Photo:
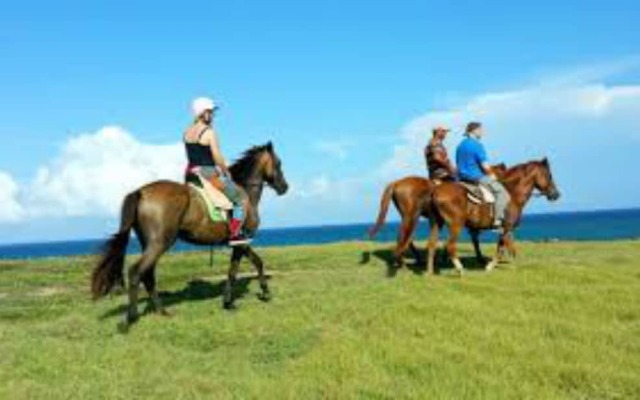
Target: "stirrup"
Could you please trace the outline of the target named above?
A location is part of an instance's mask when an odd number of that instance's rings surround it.
[[[229,239],[228,244],[228,245],[232,247],[250,244],[252,239],[242,234],[241,234],[237,236]]]
[[[494,221],[494,223],[492,227],[491,226],[490,231],[501,234],[504,233],[504,222],[502,221]]]

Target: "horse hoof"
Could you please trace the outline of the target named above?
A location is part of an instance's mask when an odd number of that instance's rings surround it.
[[[127,334],[129,331],[129,326],[128,324],[124,322],[120,322],[117,326],[117,329],[118,333],[123,334]]]
[[[126,321],[120,321],[122,322],[118,323],[117,328],[118,333],[123,334],[127,334],[129,331],[131,324]]]
[[[237,306],[232,302],[224,302],[223,305],[223,307],[225,310],[232,311],[237,309]]]
[[[163,317],[172,317],[174,316],[174,312],[169,311],[165,309],[160,309],[162,310],[158,311],[158,315],[162,316]]]
[[[263,292],[258,294],[258,299],[263,302],[269,302],[272,300],[272,296],[270,292]]]
[[[125,319],[124,322],[130,325],[131,325],[137,322],[139,318],[139,314],[136,312],[132,313],[128,313],[125,315]]]

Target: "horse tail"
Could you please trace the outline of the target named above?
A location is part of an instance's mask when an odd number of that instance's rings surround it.
[[[386,188],[381,199],[380,208],[377,220],[374,226],[369,229],[368,233],[370,239],[373,239],[385,223],[386,217],[391,199],[394,193],[395,186],[395,182],[391,182]]]
[[[92,273],[91,280],[91,290],[95,300],[106,295],[118,284],[124,286],[124,278],[123,273],[125,256],[131,230],[136,221],[137,215],[137,211],[141,196],[138,190],[127,195],[122,205],[120,229],[103,246],[99,260]]]

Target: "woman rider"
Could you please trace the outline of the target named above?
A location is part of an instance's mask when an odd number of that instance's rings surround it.
[[[248,243],[249,239],[241,232],[244,220],[244,199],[242,193],[232,179],[226,162],[220,150],[217,134],[213,126],[213,118],[217,107],[210,98],[201,97],[194,100],[192,104],[192,111],[195,118],[194,123],[184,132],[184,141],[189,164],[187,172],[198,174],[209,181],[226,195],[233,204],[233,213],[229,223],[230,234],[229,245],[233,246]]]

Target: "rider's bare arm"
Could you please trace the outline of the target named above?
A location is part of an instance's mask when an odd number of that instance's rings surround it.
[[[447,158],[443,151],[436,150],[433,154],[433,160],[437,163],[444,168],[446,168],[450,173],[454,175],[457,173],[455,167]]]
[[[224,158],[220,150],[219,144],[217,136],[213,127],[211,127],[204,133],[203,138],[209,144],[212,154],[214,160],[217,166],[221,169],[224,174],[229,175],[228,167]]]
[[[498,179],[497,178],[490,164],[486,162],[485,162],[483,163],[482,164],[482,168],[486,175],[487,174],[490,178],[494,179]]]

